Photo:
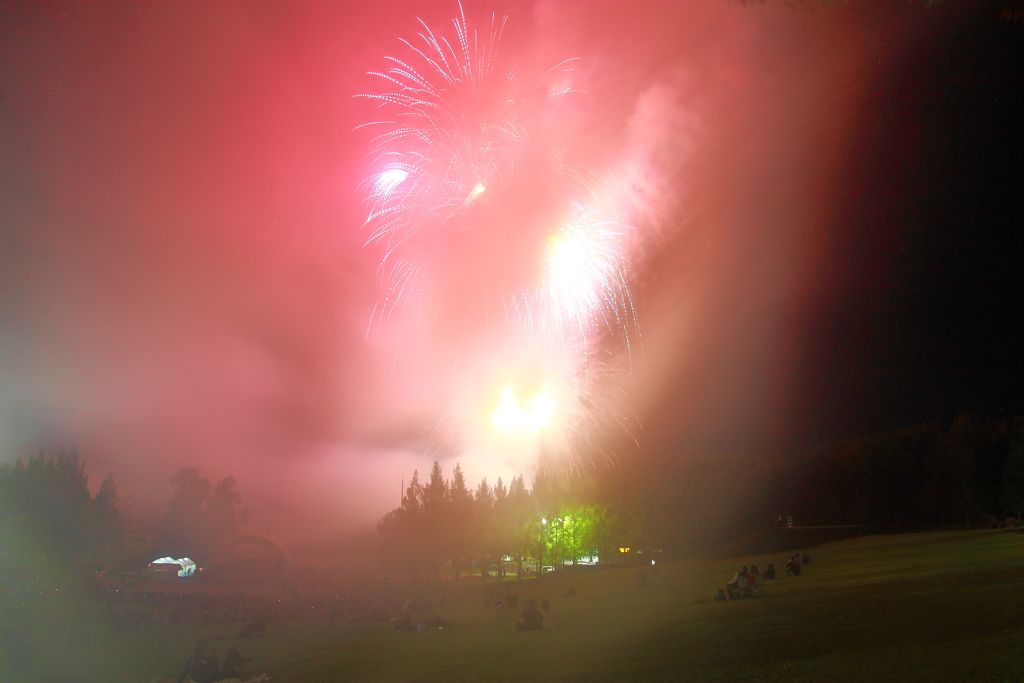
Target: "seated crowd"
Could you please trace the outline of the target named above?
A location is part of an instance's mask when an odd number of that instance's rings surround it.
[[[187,661],[184,669],[177,682],[184,683],[188,681],[195,683],[213,683],[219,681],[241,679],[246,676],[244,666],[252,659],[242,656],[236,647],[229,648],[225,656],[223,666],[219,665],[217,648],[209,648],[206,638],[200,638],[195,642],[192,654]]]
[[[720,601],[751,597],[755,591],[762,587],[764,580],[776,579],[776,571],[773,564],[769,563],[763,573],[759,571],[757,565],[743,566],[731,579],[726,585],[725,589],[719,589],[715,599]],[[801,566],[811,563],[811,558],[804,553],[795,553],[786,564],[787,576],[800,576],[802,571]]]

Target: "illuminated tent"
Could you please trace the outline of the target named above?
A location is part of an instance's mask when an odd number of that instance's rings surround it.
[[[191,576],[194,572],[196,568],[196,563],[189,558],[176,559],[169,557],[163,557],[151,562],[148,567],[148,571],[153,578],[163,578],[186,577]]]

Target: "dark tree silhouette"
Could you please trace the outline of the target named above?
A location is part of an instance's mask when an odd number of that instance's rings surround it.
[[[235,489],[236,481],[233,476],[228,476],[213,486],[193,467],[183,467],[169,480],[176,489],[168,505],[168,511],[164,521],[161,543],[163,547],[161,551],[175,556],[187,555],[200,559],[204,558],[214,543],[237,532],[240,525],[248,521],[247,509],[238,510],[242,499]]]
[[[109,546],[113,548],[122,548],[124,544],[124,532],[117,506],[118,500],[117,490],[112,474],[108,474],[102,483],[92,503],[94,519],[94,544],[98,546]]]
[[[23,462],[20,458],[11,466],[0,467],[0,548],[65,560],[84,550],[101,545],[121,546],[123,536],[117,506],[116,488],[112,476],[105,478],[95,499],[90,496],[84,462],[75,448],[48,456],[43,451]]]

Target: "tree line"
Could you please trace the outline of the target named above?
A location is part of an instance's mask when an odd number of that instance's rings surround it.
[[[90,495],[83,462],[76,448],[48,455],[41,451],[24,462],[19,458],[14,464],[0,464],[0,553],[36,555],[63,560],[80,551],[96,548],[121,548],[124,543],[124,533],[117,507],[118,498],[113,476],[109,475],[103,480],[95,496]]]
[[[686,454],[659,460],[634,458],[588,474],[555,474],[541,470],[530,489],[520,475],[506,487],[500,480],[492,487],[486,479],[470,492],[458,465],[447,481],[437,461],[424,484],[415,473],[400,505],[377,523],[383,564],[407,573],[455,573],[498,564],[507,556],[519,567],[540,561],[549,565],[577,561],[596,552],[602,562],[653,552],[690,553],[792,517],[794,525],[867,525],[880,532],[988,526],[997,520],[1024,515],[1024,418],[992,420],[965,414],[948,423],[932,422],[870,435],[841,439],[789,452]]]
[[[600,501],[596,479],[584,476],[538,473],[531,490],[521,475],[516,477],[506,486],[500,477],[492,487],[485,478],[471,491],[458,464],[453,468],[451,479],[445,479],[440,464],[435,460],[428,480],[422,484],[416,471],[404,493],[401,506],[387,513],[378,523],[380,558],[387,567],[412,575],[427,573],[435,578],[448,571],[457,579],[464,572],[487,572],[492,566],[500,577],[511,563],[518,575],[535,572],[539,567],[575,563],[620,552],[619,539],[640,537],[636,518]]]
[[[12,464],[0,464],[0,557],[37,556],[66,560],[82,552],[100,549],[116,551],[125,548],[125,534],[118,508],[118,494],[112,473],[105,478],[94,496],[90,494],[85,464],[76,448],[48,454],[42,451],[26,460],[18,459]],[[193,467],[184,467],[170,479],[174,490],[151,554],[204,558],[215,542],[238,532],[239,526],[248,520],[248,510],[241,507],[241,498],[232,475],[212,484]]]
[[[178,557],[188,556],[199,561],[205,560],[209,552],[217,542],[238,532],[240,526],[249,520],[248,508],[241,508],[241,494],[236,490],[237,481],[231,474],[212,485],[195,467],[188,466],[180,469],[169,481],[175,490],[168,504],[168,509],[163,521],[154,554]]]
[[[946,423],[935,421],[873,434],[839,439],[789,451],[753,453],[720,453],[681,457],[672,463],[625,463],[609,472],[605,496],[622,501],[647,519],[648,533],[667,549],[682,552],[704,548],[730,538],[792,519],[795,526],[864,525],[880,532],[979,527],[1012,517],[1019,521],[1024,510],[1024,417],[996,421],[965,413]]]
[[[949,424],[934,422],[874,435],[834,441],[797,454],[781,470],[778,479],[786,508],[806,523],[837,524],[865,524],[884,529],[910,529],[940,526],[979,526],[985,520],[1015,518],[1019,521],[1024,508],[1024,417],[995,421],[972,415],[961,415]]]
[[[880,532],[987,526],[1011,516],[1019,521],[1024,510],[1024,417],[996,421],[968,413],[945,423],[938,421],[826,442],[799,449],[761,453],[720,453],[680,457],[670,463],[625,463],[609,471],[604,495],[620,500],[646,518],[649,534],[667,549],[682,552],[712,545],[740,534],[792,519],[795,526],[838,525],[866,525]]]

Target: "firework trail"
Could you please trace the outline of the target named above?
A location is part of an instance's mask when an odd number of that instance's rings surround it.
[[[421,30],[413,40],[402,40],[404,57],[385,57],[386,69],[370,73],[382,87],[379,92],[359,95],[376,103],[383,117],[359,126],[371,131],[370,174],[362,184],[367,208],[368,243],[384,247],[380,270],[387,291],[371,317],[369,334],[401,307],[420,313],[434,301],[456,301],[451,310],[429,311],[466,322],[456,330],[484,327],[491,336],[544,359],[561,384],[569,384],[575,405],[582,404],[594,343],[599,336],[618,335],[628,349],[636,321],[626,279],[622,242],[627,228],[604,215],[601,206],[613,189],[592,170],[575,162],[545,121],[558,117],[561,101],[580,92],[567,85],[575,59],[566,59],[534,77],[507,59],[500,48],[507,17],[493,16],[484,31],[470,30],[461,6],[448,36],[419,20]],[[512,416],[507,390],[497,413],[508,423],[542,425],[548,418]],[[543,387],[530,403],[548,406]]]

